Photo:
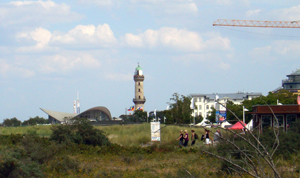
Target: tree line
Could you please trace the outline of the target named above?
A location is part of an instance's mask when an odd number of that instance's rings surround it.
[[[21,126],[34,125],[43,124],[47,124],[49,123],[49,119],[44,119],[46,118],[35,116],[37,117],[32,118],[31,116],[28,120],[23,121],[23,122],[17,119],[16,117],[12,118],[8,118],[4,119],[3,123],[1,124],[4,126]]]
[[[132,121],[137,121],[141,122],[150,121],[156,118],[161,122],[165,122],[167,124],[187,124],[194,123],[194,118],[196,123],[202,122],[203,118],[201,115],[194,117],[192,115],[193,111],[190,107],[192,98],[190,95],[186,96],[178,94],[179,93],[174,93],[167,104],[169,105],[169,109],[161,111],[157,111],[155,116],[153,112],[150,112],[147,118],[147,112],[139,110],[135,111],[131,117]],[[278,102],[282,104],[297,104],[297,95],[294,94],[286,90],[282,89],[275,93],[269,92],[268,95],[255,98],[251,100],[245,100],[239,104],[235,104],[230,100],[227,101],[226,106],[229,109],[234,112],[237,117],[241,119],[243,116],[243,106],[249,110],[248,112],[245,112],[245,122],[248,123],[252,119],[252,115],[247,113],[252,112],[252,106],[257,105],[276,105]],[[211,107],[206,119],[212,123],[216,122],[216,109],[213,107]],[[234,115],[230,112],[226,112],[226,117],[227,121],[231,123],[235,123],[236,119]],[[197,108],[196,104],[194,107]]]

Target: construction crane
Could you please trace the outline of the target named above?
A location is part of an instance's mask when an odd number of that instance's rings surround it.
[[[219,19],[213,23],[213,26],[227,26],[246,27],[260,27],[277,28],[300,28],[300,22],[298,21],[268,21],[250,20],[233,20],[223,19]]]

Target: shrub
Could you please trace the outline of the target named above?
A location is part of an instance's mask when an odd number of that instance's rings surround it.
[[[57,125],[52,127],[51,130],[53,131],[50,137],[50,140],[54,140],[60,143],[65,142],[73,142],[79,144],[83,144],[96,146],[102,146],[109,145],[110,143],[107,137],[104,133],[103,131],[94,128],[87,119],[83,119],[79,118],[81,119],[76,119],[73,124],[74,125]]]
[[[33,161],[32,161],[30,157],[27,157],[26,152],[24,149],[17,147],[15,148],[5,148],[2,150],[0,150],[1,151],[0,158],[0,177],[43,177],[43,173],[41,170],[40,166],[37,162]]]
[[[51,171],[55,171],[61,174],[65,174],[69,172],[70,170],[74,171],[78,171],[80,163],[75,159],[68,157],[70,156],[62,155],[64,156],[57,157],[51,161],[50,166]]]

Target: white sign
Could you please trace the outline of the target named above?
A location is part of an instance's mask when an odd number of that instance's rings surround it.
[[[160,122],[151,122],[151,141],[160,141]]]

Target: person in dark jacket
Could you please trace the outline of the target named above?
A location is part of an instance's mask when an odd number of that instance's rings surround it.
[[[184,143],[184,147],[187,147],[188,145],[189,139],[188,134],[186,129],[184,132],[184,138],[185,142]]]
[[[191,135],[191,142],[192,140],[191,146],[193,146],[194,145],[196,140],[195,137],[195,131],[193,130],[191,130],[192,134]]]
[[[183,146],[185,144],[183,142],[184,138],[182,130],[180,130],[180,136],[175,140],[179,140],[179,146]]]

